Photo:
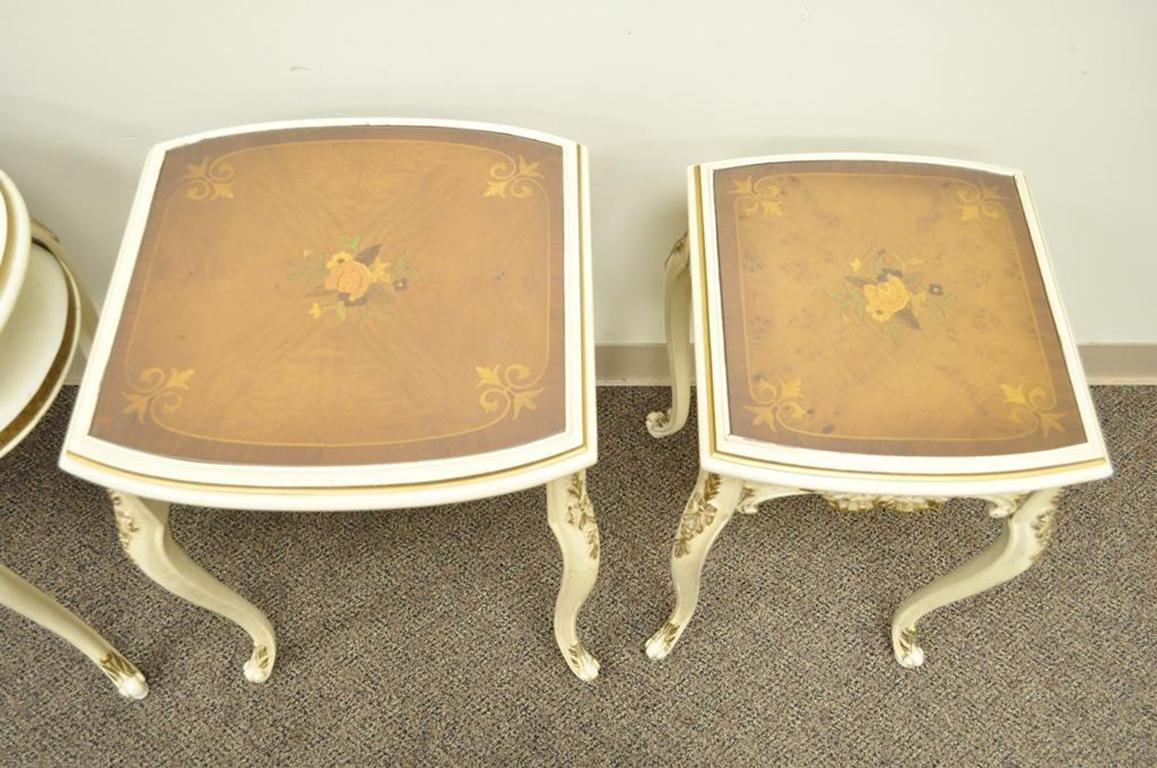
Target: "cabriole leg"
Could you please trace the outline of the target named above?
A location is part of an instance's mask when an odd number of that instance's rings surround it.
[[[232,621],[248,633],[252,639],[254,647],[251,657],[244,666],[244,677],[253,682],[263,682],[270,676],[276,656],[276,643],[272,626],[262,612],[245,599],[223,584],[188,557],[172,538],[169,523],[170,505],[110,490],[121,544],[129,557],[148,577],[173,594]]]
[[[598,572],[600,553],[599,533],[594,510],[586,490],[585,472],[581,471],[549,483],[546,487],[548,523],[558,542],[563,562],[563,570],[554,616],[554,633],[557,644],[571,670],[582,680],[591,681],[598,675],[599,663],[586,649],[578,636],[576,623],[579,611],[595,584]]]
[[[0,603],[56,634],[71,644],[98,666],[115,686],[120,694],[128,698],[143,699],[149,691],[144,676],[99,634],[70,611],[10,570],[0,564]]]
[[[655,437],[664,437],[675,433],[683,427],[688,417],[690,406],[691,350],[689,334],[691,291],[687,235],[683,235],[675,244],[667,257],[665,291],[665,322],[668,357],[671,377],[672,405],[665,411],[650,412],[646,420],[649,433]]]
[[[917,624],[927,614],[941,607],[970,597],[1014,578],[1029,568],[1042,554],[1052,532],[1054,511],[1060,489],[1047,489],[1031,493],[1013,508],[1006,498],[998,502],[991,513],[998,516],[1012,511],[1005,519],[1003,529],[996,541],[974,559],[934,581],[905,600],[895,612],[892,623],[892,640],[895,657],[901,665],[911,668],[920,666],[924,660],[924,652],[916,642]]]
[[[671,566],[676,599],[676,604],[667,622],[647,641],[646,654],[653,659],[661,659],[667,656],[693,616],[698,601],[701,573],[706,557],[718,535],[730,520],[739,502],[745,484],[741,480],[700,471],[696,485],[681,516],[672,553]]]

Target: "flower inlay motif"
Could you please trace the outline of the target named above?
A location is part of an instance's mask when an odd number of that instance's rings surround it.
[[[518,156],[517,161],[509,158],[493,164],[489,170],[489,179],[482,197],[498,197],[527,198],[532,194],[535,184],[534,179],[540,179],[544,178],[542,174],[538,172],[539,162],[527,162],[522,156]]]
[[[802,383],[798,378],[781,380],[777,385],[761,378],[756,381],[754,397],[757,405],[748,405],[744,407],[753,413],[753,425],[765,424],[773,432],[778,431],[777,424],[784,427],[790,422],[796,422],[808,415],[802,392]]]
[[[1056,410],[1055,395],[1051,396],[1041,387],[1034,387],[1026,391],[1025,385],[1001,384],[1005,404],[1011,405],[1008,415],[1009,420],[1021,426],[1030,426],[1034,432],[1039,428],[1046,437],[1052,431],[1065,432],[1062,420],[1068,413]]]
[[[736,195],[736,208],[740,217],[749,217],[754,215],[765,216],[782,216],[782,188],[773,182],[773,177],[766,176],[753,180],[752,175],[745,178],[733,180],[729,194]]]
[[[288,276],[293,280],[304,280],[308,285],[306,298],[311,300],[307,313],[316,320],[330,313],[343,322],[352,314],[368,304],[377,307],[384,306],[389,298],[410,288],[420,278],[403,257],[397,257],[387,261],[382,252],[382,243],[376,243],[363,247],[361,236],[343,239],[340,249],[320,252],[309,249],[303,250],[301,266]]]
[[[187,165],[185,173],[181,180],[187,184],[185,195],[189,200],[214,200],[220,198],[233,199],[233,182],[234,170],[232,165],[220,158],[211,162],[207,156],[200,163]]]
[[[957,189],[956,194],[960,207],[960,218],[962,222],[977,221],[984,217],[998,219],[1004,209],[1002,201],[1005,199],[1000,195],[997,186],[965,184]]]
[[[122,392],[126,404],[123,410],[123,414],[135,414],[139,422],[144,423],[146,416],[150,417],[154,422],[158,421],[160,415],[168,415],[179,409],[184,399],[184,392],[189,391],[189,382],[194,374],[194,369],[170,369],[167,374],[161,367],[145,368],[140,373],[137,382],[130,382],[131,391]]]

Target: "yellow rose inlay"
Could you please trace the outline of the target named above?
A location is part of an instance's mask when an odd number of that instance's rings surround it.
[[[889,275],[886,281],[878,283],[870,283],[863,286],[863,291],[867,302],[866,309],[868,315],[879,322],[885,322],[902,309],[909,303],[910,295],[908,290],[903,281],[893,275]]]
[[[324,285],[326,290],[336,291],[340,294],[345,295],[347,302],[353,302],[359,300],[365,295],[374,280],[369,268],[360,262],[356,261],[344,261],[332,269],[326,279]]]
[[[386,306],[389,295],[404,292],[418,279],[418,274],[409,265],[406,259],[400,256],[386,262],[383,251],[384,244],[380,242],[363,247],[362,237],[343,238],[341,249],[326,257],[328,250],[304,249],[300,266],[290,275],[291,279],[301,279],[308,282],[307,297],[311,300],[306,314],[316,320],[330,312],[340,321],[345,321],[352,312],[360,312],[364,305]]]

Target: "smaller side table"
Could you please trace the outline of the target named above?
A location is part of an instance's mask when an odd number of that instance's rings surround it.
[[[916,641],[918,624],[927,613],[1014,578],[1038,560],[1054,530],[1054,513],[1062,487],[1106,477],[1112,470],[1022,173],[1010,169],[931,158],[853,154],[762,157],[702,164],[689,170],[689,236],[677,243],[667,260],[667,331],[673,383],[672,408],[648,416],[650,434],[660,438],[681,429],[689,413],[691,360],[687,324],[693,318],[701,471],[678,525],[672,555],[676,608],[646,646],[651,658],[664,658],[682,635],[697,605],[701,570],[711,545],[736,512],[754,512],[765,500],[819,493],[835,509],[854,512],[881,506],[902,512],[935,509],[954,496],[985,499],[1003,531],[985,552],[902,601],[893,618],[891,632],[895,659],[907,668],[922,665],[925,654]]]
[[[24,202],[10,178],[0,172],[0,457],[13,450],[40,420],[56,398],[79,344],[87,351],[96,311],[78,286],[57,237],[29,216]],[[149,689],[142,674],[95,630],[62,605],[4,566],[0,564],[0,603],[62,637],[94,662],[124,696],[140,700]]]

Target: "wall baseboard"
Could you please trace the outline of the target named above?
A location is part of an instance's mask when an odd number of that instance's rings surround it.
[[[1091,385],[1157,385],[1157,343],[1114,344],[1096,343],[1078,345],[1086,374]],[[599,384],[609,386],[664,386],[670,383],[665,345],[657,343],[640,343],[636,344],[602,344],[596,346],[596,369]],[[75,385],[80,383],[81,367],[75,363],[66,380],[66,384]]]
[[[1093,385],[1157,385],[1157,343],[1114,344],[1095,343],[1078,345],[1088,381]],[[665,345],[653,343],[633,344],[603,344],[596,347],[596,369],[599,384],[633,386],[668,385],[670,381]]]

